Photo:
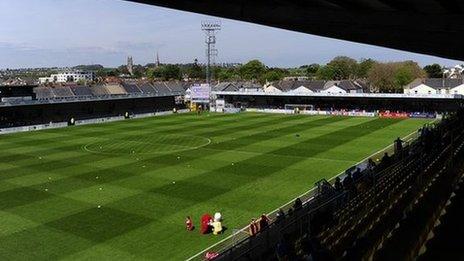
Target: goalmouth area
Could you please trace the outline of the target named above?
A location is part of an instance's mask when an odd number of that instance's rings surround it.
[[[0,218],[2,222],[0,233],[0,260],[30,259],[39,260],[62,259],[114,259],[186,260],[206,248],[227,238],[235,231],[246,226],[251,219],[270,212],[309,190],[321,179],[330,179],[376,152],[390,145],[398,137],[406,137],[431,120],[427,119],[397,119],[369,117],[317,116],[251,113],[228,114],[205,113],[201,115],[183,114],[47,130],[27,133],[0,135]],[[200,235],[199,228],[201,214],[221,212],[224,219],[225,233],[221,235]],[[185,231],[184,222],[186,216],[191,216],[196,227],[192,232]]]

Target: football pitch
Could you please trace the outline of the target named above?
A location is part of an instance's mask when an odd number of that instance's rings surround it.
[[[250,219],[271,211],[312,188],[315,182],[323,178],[329,179],[375,152],[391,144],[394,139],[408,135],[429,121],[416,119],[394,119],[265,114],[252,113],[232,114],[208,114],[198,115],[189,113],[176,115],[148,118],[0,136],[0,260],[129,260],[133,259],[160,260],[183,260],[230,235],[234,229],[246,226]],[[201,214],[221,212],[227,229],[223,235],[200,235],[197,228],[192,232],[185,231],[184,220],[189,214],[198,228]]]

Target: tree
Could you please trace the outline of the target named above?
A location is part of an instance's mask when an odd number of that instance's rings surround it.
[[[164,65],[154,68],[148,68],[145,73],[145,75],[148,79],[152,80],[156,79],[169,80],[177,80],[181,79],[182,76],[180,67],[178,65],[166,64],[168,65]]]
[[[330,67],[330,69],[333,73],[333,80],[337,80],[350,79],[355,77],[357,69],[358,64],[357,61],[349,57],[343,56],[337,56],[326,65]]]
[[[146,70],[144,66],[140,65],[134,65],[133,68],[133,77],[135,78],[139,78],[146,74]]]
[[[368,58],[370,59],[362,59],[360,63],[359,63],[357,67],[356,78],[367,78],[367,76],[369,72],[376,62],[372,59]]]
[[[443,76],[443,72],[442,67],[438,64],[434,63],[436,64],[428,65],[427,65],[423,68],[424,70],[427,74],[429,78],[442,78]]]
[[[217,80],[218,79],[220,81],[239,81],[241,78],[236,69],[237,68],[214,67],[214,74]]]
[[[145,76],[150,80],[154,80],[156,78],[155,73],[155,69],[151,68],[148,68],[146,71]]]
[[[301,66],[300,69],[303,69],[305,73],[308,77],[314,77],[321,66],[319,64],[313,63],[313,64]]]
[[[370,84],[374,87],[373,91],[380,92],[402,92],[405,85],[409,84],[411,82],[416,78],[421,78],[425,76],[425,72],[420,68],[416,62],[410,61],[406,61],[404,62],[380,63],[375,63],[372,67],[368,74],[368,80]]]
[[[104,77],[109,76],[108,74],[113,70],[99,69],[95,72],[96,77]]]
[[[162,66],[161,69],[161,78],[163,78],[165,80],[177,80],[181,79],[181,71],[179,66],[177,65],[167,64],[169,65]]]
[[[399,64],[399,65],[395,72],[395,81],[398,87],[402,90],[404,86],[405,86],[417,78],[422,78],[426,76],[426,74],[420,67],[416,62],[410,61],[406,61],[404,62]]]
[[[329,65],[325,65],[327,66],[321,66],[316,73],[316,78],[320,80],[333,80],[337,77],[336,76],[335,68]]]
[[[286,74],[284,70],[278,68],[275,68],[267,70],[264,74],[263,74],[259,80],[260,83],[263,84],[267,82],[272,82],[282,80],[285,76]]]
[[[252,60],[247,63],[239,68],[239,73],[242,79],[249,80],[256,80],[262,78],[262,76],[266,71],[266,67],[263,63],[258,60]]]
[[[186,73],[190,79],[204,79],[205,77],[206,72],[203,69],[203,68],[196,63],[195,63],[191,65],[189,65],[186,69]]]
[[[375,63],[369,71],[368,74],[368,82],[375,88],[370,91],[378,92],[393,92],[395,89],[394,75],[395,71],[395,67],[393,63]]]

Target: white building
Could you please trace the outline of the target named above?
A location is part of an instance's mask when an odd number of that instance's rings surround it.
[[[407,94],[430,95],[428,94],[464,94],[464,83],[462,79],[437,78],[431,78],[427,79],[416,79],[408,85],[404,87],[404,93]]]
[[[273,85],[271,84],[264,86],[264,92],[269,93],[282,93],[282,90],[281,90]]]
[[[422,95],[429,94],[437,94],[439,91],[433,87],[426,84],[425,85],[425,80],[421,79],[416,79],[411,83],[406,86],[403,90],[404,94],[418,94]],[[443,91],[441,89],[440,92]]]
[[[355,81],[346,80],[342,80],[340,81],[329,81],[325,84],[324,89],[320,91],[321,93],[334,94],[358,93],[363,93],[363,86],[357,82]]]
[[[464,95],[464,83],[462,84],[461,84],[455,87],[450,89],[449,92],[449,94],[455,94]]]
[[[296,89],[293,89],[289,92],[296,93],[314,93],[314,91],[305,86],[302,85],[302,86],[297,87]]]
[[[95,80],[95,74],[96,73],[92,72],[77,70],[71,70],[69,71],[65,71],[57,74],[53,74],[49,77],[43,77],[39,78],[39,83],[43,84],[44,83],[59,83],[72,82],[87,81],[91,81]]]
[[[272,93],[281,93],[285,92],[300,93],[314,93],[319,92],[324,88],[325,81],[311,80],[306,81],[290,80],[282,80],[265,85],[265,92]]]
[[[464,75],[464,65],[456,65],[456,66],[444,70],[444,75],[449,78],[454,79],[462,79]]]

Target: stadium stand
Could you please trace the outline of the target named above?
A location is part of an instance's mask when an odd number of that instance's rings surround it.
[[[51,88],[53,94],[55,98],[60,98],[73,97],[75,96],[70,87],[64,86],[59,87]]]
[[[147,82],[144,82],[137,85],[140,90],[141,90],[143,94],[156,94],[157,92],[153,86],[153,85]]]
[[[185,90],[183,85],[182,84],[182,83],[175,81],[177,82],[164,82],[164,83],[168,89],[172,92],[184,92]]]
[[[167,87],[166,82],[156,82],[154,83],[153,84],[153,88],[155,89],[156,93],[160,94],[164,94],[169,93],[172,91]]]
[[[170,111],[175,107],[180,109],[182,105],[176,105],[174,96],[170,96],[140,97],[136,98],[132,97],[122,97],[118,99],[90,99],[78,100],[74,99],[70,101],[62,100],[51,102],[31,104],[20,104],[5,106],[0,106],[0,128],[5,128],[43,124],[47,124],[51,122],[68,122],[72,117],[76,120],[118,116],[123,116],[127,111],[130,115],[137,114],[153,113],[160,111]]]
[[[89,87],[87,86],[72,86],[70,87],[73,92],[75,96],[84,96],[82,97],[92,96],[93,94]]]
[[[126,95],[127,93],[125,89],[119,84],[107,84],[102,87],[108,91],[106,92],[110,95]]]
[[[462,177],[447,201],[439,219],[434,228],[431,239],[426,242],[425,247],[425,252],[418,260],[422,261],[435,260],[460,260],[464,255],[464,250],[462,247],[462,236],[464,233],[464,225],[461,220],[464,220],[464,213],[463,209],[464,203],[464,181]]]
[[[90,89],[93,95],[96,96],[102,96],[109,95],[108,89],[103,85],[96,85],[98,86],[94,86],[90,87]]]
[[[143,92],[138,88],[139,87],[135,84],[137,83],[122,83],[122,87],[124,88],[127,93],[132,94],[139,94]]]
[[[55,98],[54,97],[54,95],[50,87],[38,87],[34,89],[34,91],[36,94],[36,98],[40,100],[49,99]]]
[[[224,99],[226,104],[230,104],[237,108],[243,107],[252,108],[279,109],[284,109],[287,104],[302,104],[311,105],[316,109],[329,111],[342,109],[347,110],[369,111],[371,112],[388,110],[398,112],[439,112],[443,113],[456,111],[461,105],[462,97],[456,97],[424,96],[392,95],[390,98],[389,94],[359,94],[359,96],[347,95],[316,95],[312,94],[302,95],[297,94],[287,95],[280,93],[253,92],[255,93],[223,92],[220,91],[216,93],[218,99]]]
[[[456,260],[460,252],[457,242],[455,249],[443,254],[440,238],[459,239],[460,234],[452,229],[460,219],[462,212],[459,207],[464,197],[463,189],[455,187],[463,173],[464,139],[462,133],[464,113],[460,111],[454,115],[445,118],[441,123],[423,127],[417,140],[408,145],[396,140],[397,150],[393,156],[385,155],[377,165],[370,160],[363,169],[348,170],[343,180],[334,185],[323,180],[318,183],[316,193],[297,209],[295,204],[287,214],[272,217],[273,221],[267,229],[245,239],[228,248],[222,249],[217,260],[271,260],[276,258],[283,260],[414,260],[427,248],[422,260]],[[445,206],[452,210],[442,218],[444,224],[436,229],[438,239],[427,241]],[[456,197],[450,200],[454,188]]]

